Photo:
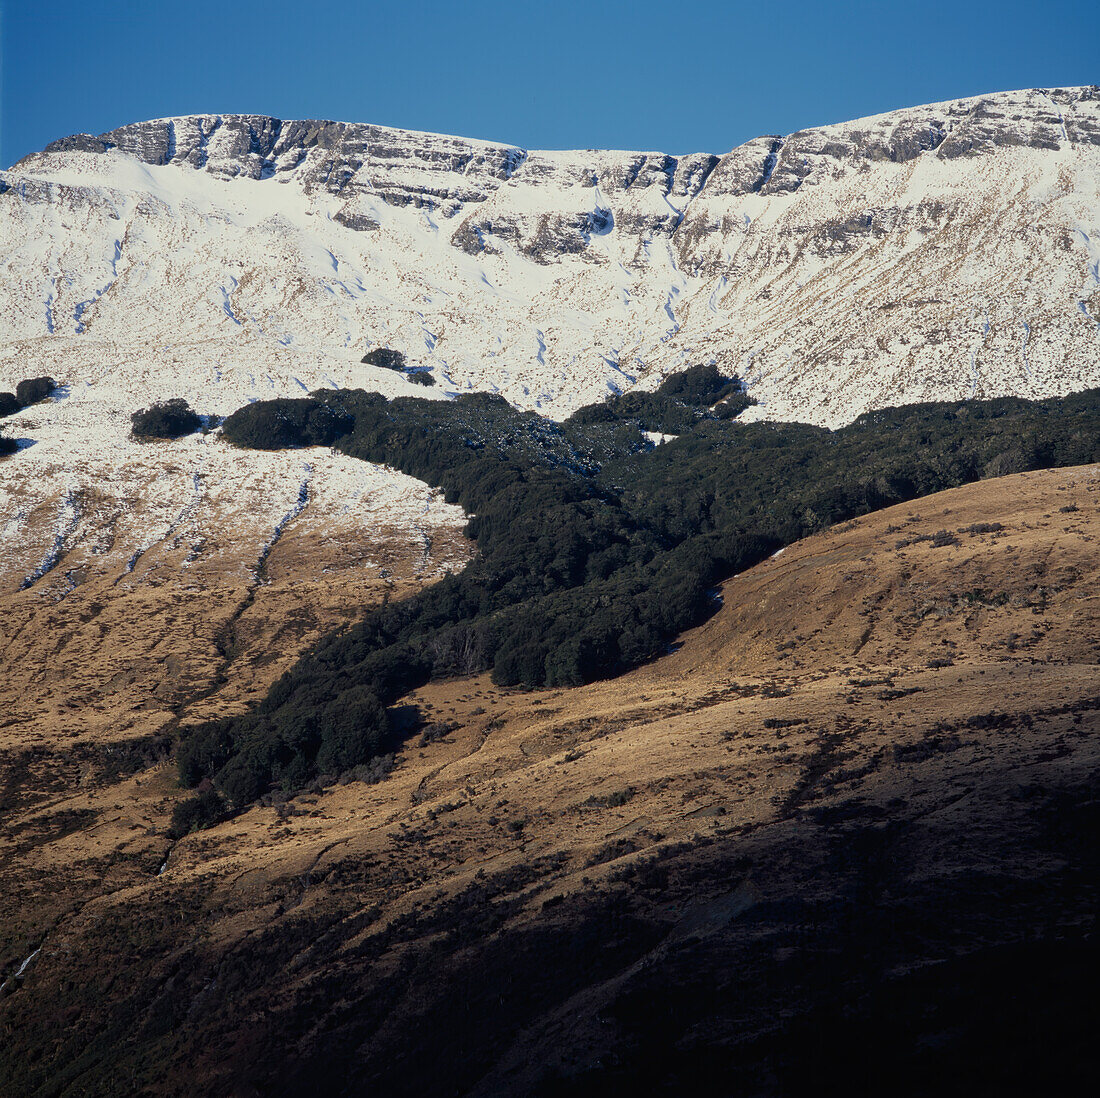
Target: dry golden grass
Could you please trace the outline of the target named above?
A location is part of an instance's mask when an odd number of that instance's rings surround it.
[[[167,820],[180,792],[169,762],[113,780],[96,764],[57,763],[81,743],[157,729],[172,717],[239,708],[258,695],[307,643],[378,593],[356,579],[354,566],[317,577],[325,547],[288,542],[238,625],[242,655],[225,665],[211,648],[218,621],[207,591],[189,601],[171,587],[80,591],[50,610],[66,641],[58,647],[44,628],[15,649],[31,672],[6,678],[5,752],[35,744],[43,758],[9,770],[8,811],[0,841],[4,972],[40,943],[43,949],[18,998],[30,1000],[35,982],[45,1003],[62,949],[86,949],[102,919],[184,909],[188,937],[220,952],[290,920],[314,917],[354,924],[338,949],[354,952],[363,939],[482,880],[535,867],[519,886],[510,925],[538,924],[547,901],[587,893],[682,845],[729,839],[750,850],[760,836],[792,833],[806,813],[903,804],[928,830],[919,865],[951,866],[955,828],[968,826],[966,797],[993,798],[1046,767],[1095,766],[1100,641],[1100,467],[1021,474],[944,493],[828,530],[722,585],[723,607],[665,657],[616,680],[571,690],[504,692],[483,676],[430,684],[406,700],[448,732],[409,740],[392,775],[377,784],[338,784],[250,811],[174,844],[164,873]],[[741,902],[733,892],[719,911],[666,910],[661,918],[687,920],[694,936],[727,923]],[[49,684],[43,670],[54,650],[76,663]],[[227,680],[200,702],[190,698],[220,667]],[[309,967],[285,975],[286,987],[308,987]],[[95,657],[94,630],[108,622],[103,650]],[[103,608],[86,622],[82,608],[95,598]],[[536,1053],[521,1041],[511,1066]],[[239,593],[225,584],[223,611]],[[581,1009],[596,1010],[606,987]]]
[[[177,845],[168,879],[198,872],[236,892],[290,879],[315,862],[392,852],[394,829],[404,825],[444,839],[445,855],[427,858],[423,888],[495,863],[563,849],[582,862],[607,842],[630,837],[640,848],[767,819],[797,785],[820,728],[839,717],[867,726],[858,751],[865,756],[917,741],[936,723],[991,709],[1029,710],[1062,704],[1095,688],[1100,650],[1098,560],[1100,481],[1095,468],[1032,473],[982,483],[889,510],[808,539],[722,586],[723,608],[667,657],[619,679],[573,690],[510,692],[495,688],[486,676],[432,684],[410,697],[427,719],[456,725],[441,742],[407,746],[396,774],[377,786],[346,785],[294,802],[306,815],[281,818],[274,808],[261,808]],[[9,647],[4,672],[6,753],[41,745],[49,755],[158,730],[174,719],[239,710],[268,686],[308,643],[381,595],[350,566],[316,576],[326,548],[288,538],[271,564],[271,578],[236,623],[239,654],[226,665],[213,640],[244,594],[241,586],[189,592],[175,587],[79,588],[60,604],[45,606]],[[62,771],[77,788],[58,787],[26,811],[8,819],[17,828],[65,811],[95,812],[95,826],[34,848],[34,857],[59,870],[86,856],[97,862],[133,850],[139,830],[151,862],[167,843],[158,835],[177,794],[170,765],[104,786],[90,760]],[[621,807],[587,808],[585,801],[629,789],[634,793]],[[899,543],[947,529],[960,544]],[[974,738],[972,752],[1005,749],[991,733]],[[957,532],[982,523],[1000,523],[999,532]],[[203,698],[220,670],[227,680]],[[766,720],[802,722],[767,730]]]

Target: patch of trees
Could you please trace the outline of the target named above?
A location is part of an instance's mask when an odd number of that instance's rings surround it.
[[[692,406],[711,406],[736,394],[744,398],[746,406],[754,402],[744,394],[744,388],[739,379],[722,375],[714,364],[705,365],[701,364],[669,375],[657,390],[658,394]]]
[[[131,415],[132,433],[135,439],[176,439],[198,430],[202,425],[201,419],[183,398],[173,398],[166,401],[156,403]]]
[[[48,375],[19,381],[14,392],[0,392],[0,417],[9,416],[50,396],[56,390],[57,385],[53,378]]]
[[[329,446],[352,426],[350,419],[338,409],[318,399],[300,400],[282,398],[248,405],[229,416],[223,423],[223,435],[236,445],[251,449],[272,450],[300,446]]]
[[[916,405],[874,412],[835,432],[802,424],[749,424],[737,426],[709,422],[645,455],[629,455],[605,464],[598,478],[622,486],[623,504],[641,521],[672,538],[733,528],[750,516],[755,530],[766,529],[785,544],[847,518],[1005,472],[1092,462],[1100,444],[1095,432],[1100,412],[1100,391],[1093,390],[1059,399],[1032,402],[1011,398]]]
[[[404,373],[406,369],[406,357],[402,352],[388,348],[376,348],[363,356],[361,363],[391,370],[400,373]]]
[[[755,402],[745,392],[739,379],[723,377],[715,365],[697,365],[679,373],[671,375],[652,393],[635,390],[614,396],[604,402],[583,407],[573,414],[568,423],[577,427],[603,423],[629,423],[645,431],[677,434],[688,431],[704,420],[722,420],[734,418]]]
[[[498,395],[470,394],[449,402],[386,398],[362,391],[321,391],[301,400],[251,404],[226,419],[225,434],[234,443],[266,449],[324,442],[351,456],[389,465],[437,487],[472,514],[467,529],[479,552],[466,569],[402,601],[373,610],[356,626],[326,638],[275,684],[263,702],[244,716],[206,724],[188,733],[179,750],[180,777],[190,786],[209,779],[235,807],[245,806],[274,785],[297,789],[322,774],[337,774],[393,749],[396,734],[388,707],[427,679],[491,669],[495,682],[507,686],[574,685],[619,673],[663,653],[672,638],[710,613],[714,583],[765,558],[779,547],[840,521],[993,474],[1005,466],[1035,468],[1100,461],[1100,390],[1040,403],[1015,400],[930,404],[873,413],[836,432],[800,424],[737,424],[704,414],[715,394],[738,395],[708,367],[672,379],[650,396],[664,402],[659,429],[677,415],[681,436],[660,448],[647,447],[635,413],[609,420],[597,405],[560,424],[512,408]]]

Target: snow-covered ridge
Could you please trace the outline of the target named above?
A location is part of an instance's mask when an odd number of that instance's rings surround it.
[[[365,124],[209,115],[137,123],[102,135],[65,138],[0,175],[0,230],[5,244],[0,321],[8,343],[26,340],[70,382],[89,381],[73,338],[105,340],[136,364],[155,346],[179,359],[180,349],[202,346],[192,374],[213,397],[205,378],[248,371],[249,384],[230,387],[240,401],[333,383],[428,394],[357,363],[367,345],[393,345],[436,373],[436,395],[469,387],[502,391],[512,402],[558,414],[695,361],[715,360],[745,375],[768,415],[838,423],[880,404],[942,396],[1059,392],[1096,382],[1093,255],[1100,232],[1097,158],[1100,154],[1100,90],[1077,88],[1003,93],[914,108],[747,143],[722,156],[615,151],[549,152]],[[1019,344],[1027,324],[1026,362]]]
[[[53,142],[44,153],[119,150],[149,165],[187,165],[221,178],[294,178],[308,188],[320,188],[347,196],[366,190],[398,205],[415,204],[454,214],[463,203],[481,200],[523,171],[528,178],[563,172],[574,180],[611,191],[644,188],[663,176],[667,194],[691,198],[720,164],[723,169],[711,183],[712,191],[729,194],[793,191],[819,167],[810,158],[906,161],[934,149],[942,159],[973,155],[999,147],[1022,146],[1055,149],[1074,144],[1100,144],[1095,87],[999,93],[903,109],[838,124],[756,139],[721,157],[701,152],[684,156],[623,150],[530,151],[508,144],[352,122],[291,120],[249,115],[196,115],[137,122],[97,136],[82,133]],[[33,164],[38,154],[28,157],[16,168]]]
[[[43,543],[25,546],[12,518],[8,546],[20,559],[16,580],[68,575],[67,551],[84,536],[85,517],[70,531],[66,498],[92,516],[95,492],[125,504],[138,454],[144,493],[154,488],[167,525],[195,501],[201,514],[219,479],[245,467],[277,522],[297,501],[301,478],[270,455],[223,455],[216,434],[197,447],[137,448],[127,441],[130,413],[156,400],[181,395],[203,415],[225,415],[248,401],[336,386],[436,398],[470,389],[498,391],[515,404],[557,416],[613,392],[656,385],[667,372],[708,360],[742,376],[760,404],[745,414],[839,425],[874,407],[922,400],[1063,393],[1100,384],[1100,88],[1013,91],[914,108],[748,142],[724,155],[613,151],[550,152],[361,124],[213,114],[139,123],[102,135],[65,138],[0,175],[0,389],[47,372],[63,384],[62,399],[28,409],[1,424],[25,449],[0,463],[0,491],[9,515],[42,514]],[[397,348],[436,379],[428,388],[359,361],[375,345]],[[123,562],[161,533],[152,527],[127,534]],[[329,481],[329,457],[314,457],[309,499]],[[334,512],[311,503],[298,522]]]

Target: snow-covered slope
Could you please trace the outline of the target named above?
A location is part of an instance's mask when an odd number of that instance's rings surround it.
[[[66,138],[0,176],[4,376],[50,367],[71,385],[98,381],[112,365],[155,386],[166,355],[174,360],[169,389],[187,389],[208,411],[225,410],[248,397],[297,392],[323,384],[354,384],[426,394],[358,361],[369,345],[392,345],[433,370],[443,389],[496,388],[515,403],[556,413],[692,362],[713,359],[744,374],[769,415],[838,424],[875,405],[935,397],[1062,392],[1099,381],[1100,90],[1088,88],[1008,93],[917,108],[749,143],[723,156],[619,152],[547,153],[365,125],[204,116],[136,124],[99,137]]]
[[[1100,88],[1003,93],[905,110],[779,137],[757,138],[723,156],[594,151],[548,152],[366,125],[239,116],[199,116],[134,124],[105,135],[65,138],[0,175],[0,389],[44,372],[64,383],[63,400],[19,413],[5,429],[36,444],[0,465],[0,484],[21,490],[47,471],[108,490],[134,456],[125,440],[131,411],[156,399],[183,395],[203,414],[225,414],[249,400],[336,385],[438,397],[470,388],[499,391],[515,403],[561,417],[577,406],[693,363],[714,361],[744,377],[760,405],[746,414],[838,425],[871,407],[935,398],[1056,394],[1100,384]],[[436,388],[413,387],[392,372],[359,364],[367,348],[394,346],[434,374]],[[272,457],[233,455],[265,484]]]

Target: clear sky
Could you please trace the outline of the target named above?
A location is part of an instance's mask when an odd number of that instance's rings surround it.
[[[57,137],[80,131],[99,133],[130,121],[189,113],[261,113],[284,117],[367,121],[511,142],[530,148],[599,147],[722,152],[758,134],[779,133],[905,106],[1010,88],[1100,83],[1100,8],[1095,0],[1065,0],[1053,6],[1034,0],[931,0],[927,2],[737,2],[653,0],[534,0],[456,0],[450,4],[405,0],[0,0],[0,164],[6,166]]]

